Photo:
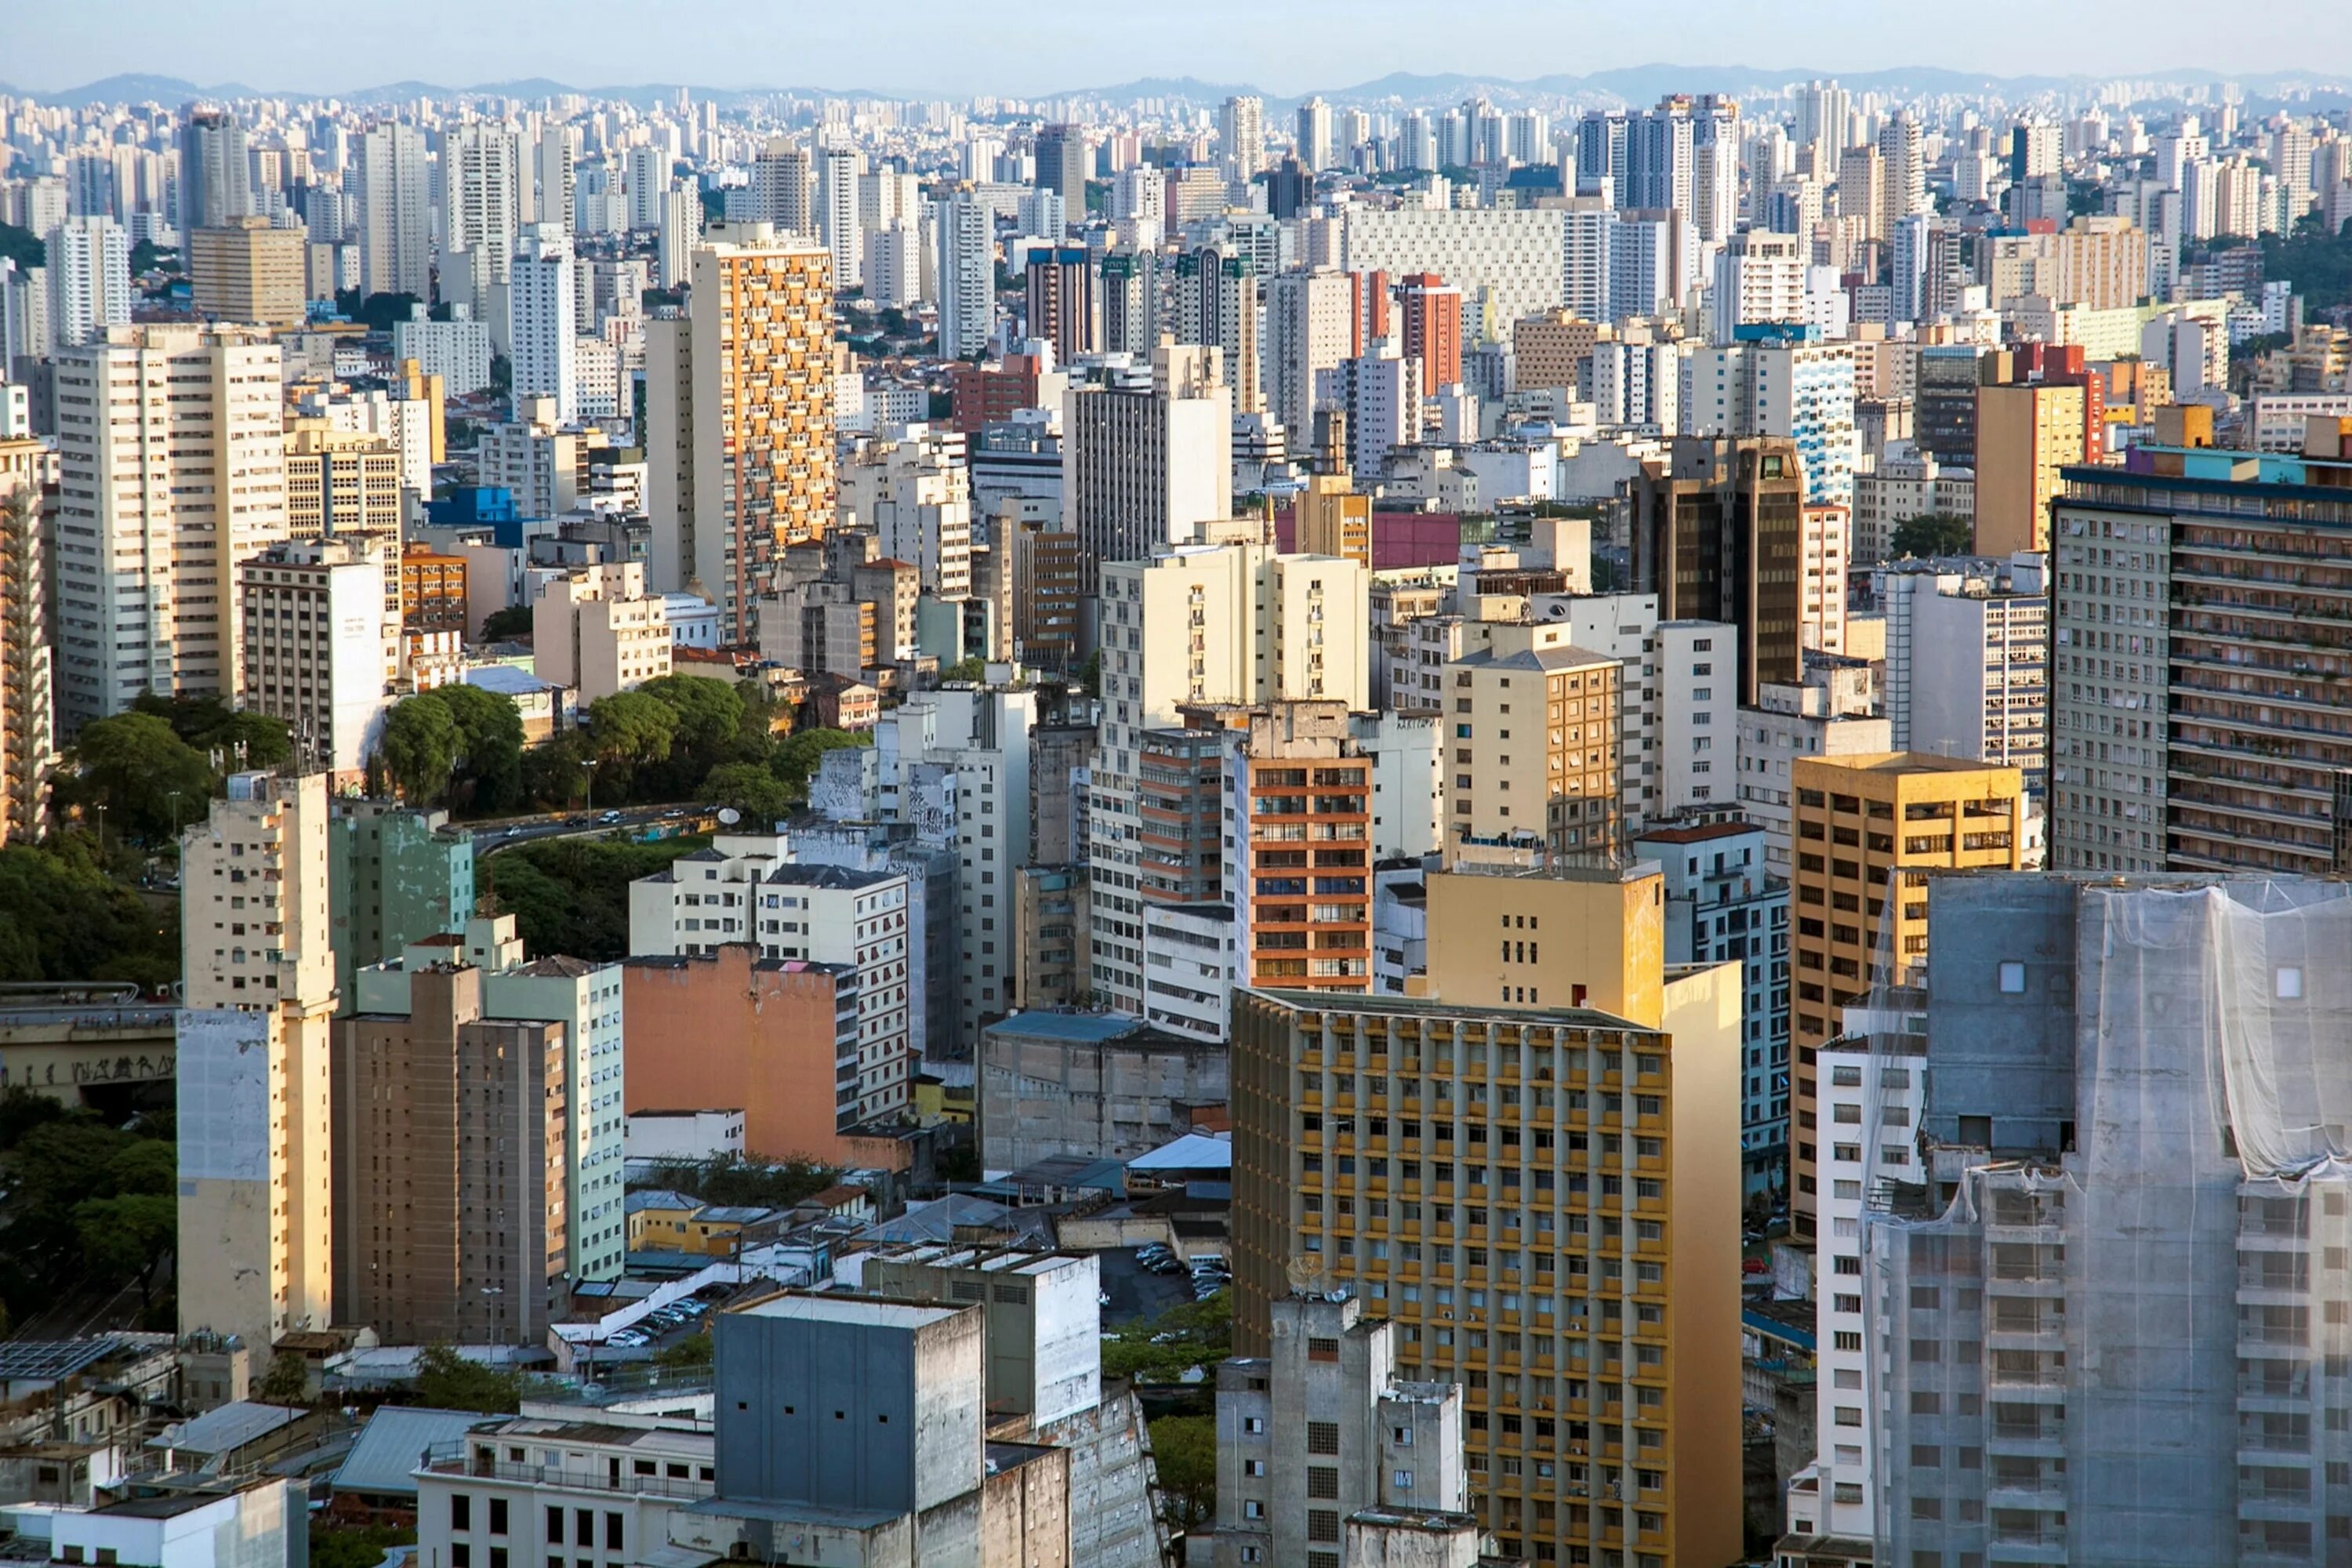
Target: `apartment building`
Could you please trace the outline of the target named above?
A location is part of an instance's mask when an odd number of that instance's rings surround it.
[[[1139,882],[1138,769],[1143,732],[1176,724],[1183,704],[1321,700],[1364,708],[1367,695],[1366,577],[1361,566],[1338,558],[1279,554],[1268,544],[1242,544],[1186,549],[1149,561],[1105,563],[1099,612],[1102,700],[1098,747],[1090,775],[1089,876],[1091,989],[1111,1006],[1140,1017],[1144,1014],[1143,900]]]
[[[2180,428],[2159,432],[2168,444],[2134,451],[2125,468],[2073,469],[2053,513],[2051,766],[2053,865],[2085,870],[2238,869],[2325,875],[2345,868],[2337,771],[2350,760],[2335,739],[2347,626],[2352,623],[2346,577],[2334,564],[2352,468],[2336,420],[2316,421],[2305,454],[2255,454],[2184,444]],[[2187,432],[2189,442],[2210,440],[2201,428]]]
[[[2050,504],[2061,490],[2060,470],[2095,459],[2085,445],[2085,398],[2090,395],[2084,385],[2036,384],[1990,384],[1977,388],[1974,468],[1975,550],[1990,556],[2049,550]]]
[[[289,537],[299,541],[353,534],[373,534],[397,541],[404,519],[402,455],[388,437],[331,428],[323,419],[301,418],[286,432],[284,466]]]
[[[753,634],[753,600],[779,548],[824,536],[834,520],[835,479],[832,324],[833,258],[824,247],[761,224],[719,224],[709,229],[691,258],[693,315],[646,323],[646,420],[661,436],[648,449],[647,510],[653,527],[649,582],[657,593],[698,591],[719,605],[722,641],[747,642]]]
[[[240,607],[234,588],[237,564],[289,536],[283,447],[280,349],[256,336],[182,327],[142,326],[58,353],[54,365],[60,407],[88,409],[89,419],[65,422],[58,436],[61,485],[53,524],[57,544],[55,673],[59,724],[66,730],[122,711],[142,692],[231,698],[242,689]]]
[[[1881,579],[1886,623],[1885,702],[1892,749],[1932,752],[2017,766],[2037,797],[2047,788],[2050,631],[2045,556],[2021,553],[2004,562],[1958,563],[1904,562],[1887,567]]]
[[[398,574],[385,539],[354,536],[280,542],[239,565],[236,577],[243,638],[241,707],[286,721],[299,758],[326,769],[337,784],[361,781],[383,731],[402,668],[398,607],[385,605]]]
[[[1808,496],[1804,466],[1792,441],[1780,438],[1717,439],[1676,437],[1664,463],[1647,463],[1633,486],[1633,592],[1657,595],[1662,620],[1708,619],[1738,627],[1740,701],[1752,707],[1762,684],[1800,679],[1803,655],[1803,504]]]
[[[673,645],[666,598],[647,591],[645,566],[633,562],[585,567],[545,581],[532,607],[536,672],[541,679],[576,689],[582,706],[671,673]]]
[[[44,832],[57,725],[53,633],[50,623],[52,542],[45,521],[44,485],[50,465],[47,448],[40,442],[13,437],[0,439],[0,842],[30,841]]]
[[[484,1565],[523,1553],[577,1554],[582,1562],[638,1563],[667,1552],[670,1517],[710,1498],[717,1487],[714,1436],[674,1418],[612,1419],[606,1412],[586,1411],[605,1419],[583,1420],[541,1414],[489,1421],[456,1444],[426,1449],[415,1471],[418,1552],[442,1563]]]
[[[1349,710],[1339,702],[1285,702],[1254,710],[1196,715],[1195,721],[1222,722],[1222,826],[1223,900],[1231,907],[1234,984],[1270,985],[1302,991],[1360,992],[1370,987],[1371,763],[1355,741]]]
[[[309,293],[307,274],[308,237],[303,229],[278,226],[267,216],[231,217],[224,226],[191,228],[186,246],[193,304],[197,317],[218,322],[283,327],[299,326],[306,321]]]
[[[1198,345],[1162,343],[1152,352],[1149,390],[1071,385],[1063,402],[1064,517],[1089,558],[1097,563],[1139,561],[1175,546],[1202,542],[1204,526],[1231,517],[1234,395],[1223,377],[1221,350]]]
[[[334,1025],[333,1069],[337,1300],[341,1310],[397,1343],[539,1344],[556,1313],[568,1308],[567,1154],[572,1117],[562,1021],[492,1021],[483,1012],[483,970],[462,960],[461,938],[412,944],[402,975],[409,1006],[404,1014],[363,1010]],[[439,962],[415,962],[438,945]]]
[[[1742,815],[1767,830],[1768,865],[1773,874],[1786,880],[1790,867],[1794,766],[1801,759],[1882,753],[1892,750],[1890,721],[1874,715],[1874,688],[1868,667],[1857,661],[1813,661],[1801,682],[1767,684],[1759,689],[1758,703],[1741,708],[1738,714],[1738,799]]]
[[[1228,1055],[1222,1042],[1195,1038],[1117,1014],[1030,1013],[1005,1018],[986,1029],[978,1058],[979,1133],[982,1167],[1004,1173],[1057,1155],[1127,1161],[1166,1143],[1188,1130],[1182,1107],[1222,1103],[1230,1089]]]
[[[331,915],[329,800],[325,774],[233,773],[207,816],[182,837],[184,1001],[177,1029],[177,1105],[189,1131],[178,1141],[178,1303],[182,1335],[205,1330],[267,1345],[289,1330],[325,1328],[337,1321],[332,1273],[331,1026],[337,1005]]]
[[[1444,854],[1449,866],[1464,862],[1530,865],[1612,857],[1623,845],[1621,734],[1617,722],[1622,664],[1610,656],[1542,639],[1537,627],[1497,623],[1490,645],[1445,665],[1445,755],[1440,768],[1446,784]]]
[[[1251,1357],[1276,1352],[1274,1309],[1301,1270],[1394,1322],[1398,1376],[1411,1382],[1461,1383],[1471,1507],[1507,1558],[1713,1563],[1738,1554],[1736,1359],[1739,973],[1729,965],[1667,973],[1663,958],[1663,886],[1654,868],[1557,876],[1471,873],[1433,879],[1427,995],[1347,997],[1250,989],[1235,994],[1234,1047],[1235,1350]],[[1541,999],[1505,1004],[1498,975],[1541,979]],[[1461,884],[1442,914],[1437,883]]]
[[[1868,999],[1874,987],[1915,985],[1928,946],[1927,903],[1922,890],[1931,870],[2023,868],[2025,831],[2022,777],[2018,769],[1917,752],[1799,759],[1793,766],[1791,892],[1791,1041],[1795,1056],[1790,1209],[1792,1237],[1812,1243],[1817,1230],[1819,1047],[1845,1031],[1847,1009]]]

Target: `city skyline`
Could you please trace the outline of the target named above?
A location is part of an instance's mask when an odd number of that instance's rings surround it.
[[[1395,41],[1416,15],[1396,0],[1346,6],[1347,29],[1300,27],[1247,51],[1232,47],[1236,27],[1263,22],[1264,12],[1235,0],[1206,0],[1204,26],[1139,56],[1119,25],[1064,0],[1050,0],[1039,26],[1006,36],[933,0],[915,0],[904,36],[953,45],[897,58],[878,55],[851,25],[792,8],[747,13],[725,0],[691,0],[673,13],[676,25],[631,42],[637,84],[614,84],[608,45],[637,15],[614,0],[587,0],[569,32],[550,37],[528,13],[430,1],[395,18],[349,18],[330,32],[306,28],[282,0],[236,0],[194,14],[151,0],[129,0],[103,14],[57,7],[15,18],[4,90],[68,96],[118,74],[168,66],[170,79],[278,94],[356,94],[412,82],[457,90],[554,81],[585,93],[634,85],[687,85],[715,92],[820,89],[845,94],[1057,96],[1095,92],[1106,86],[1190,78],[1205,89],[1244,86],[1278,97],[1341,92],[1405,74],[1517,82],[1621,71],[1742,72],[1769,82],[1827,73],[1944,72],[2033,84],[2134,77],[2219,80],[2232,72],[2306,80],[2352,73],[2352,47],[2336,60],[2314,57],[2331,36],[2332,8],[2310,0],[2262,7],[2185,47],[2199,17],[2178,0],[2128,7],[2110,0],[2054,12],[2017,0],[1997,0],[1970,36],[1923,43],[1880,9],[1853,0],[1813,0],[1766,13],[1708,0],[1686,7],[1687,36],[1721,65],[1670,65],[1649,15],[1520,2],[1490,8],[1486,27],[1406,48]],[[1556,58],[1491,42],[1561,32]],[[2019,68],[2035,60],[2098,60],[2098,73],[2042,73]],[[1341,14],[1334,0],[1303,0],[1290,14],[1304,23]],[[2043,44],[2028,58],[2014,48],[2015,27],[2033,27]],[[123,39],[135,39],[141,58],[125,59]]]

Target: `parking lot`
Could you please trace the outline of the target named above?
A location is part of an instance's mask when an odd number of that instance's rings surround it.
[[[1182,1274],[1155,1274],[1142,1268],[1133,1249],[1097,1252],[1102,1290],[1111,1301],[1101,1309],[1103,1327],[1108,1329],[1155,1318],[1171,1306],[1192,1300],[1189,1277]]]

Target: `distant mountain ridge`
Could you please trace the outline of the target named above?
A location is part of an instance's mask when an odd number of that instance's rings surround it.
[[[1558,100],[1642,105],[1671,92],[1769,93],[1804,80],[1833,78],[1851,91],[1906,95],[1988,94],[2019,101],[2121,79],[2182,87],[2211,87],[2231,80],[2256,96],[2291,89],[2327,89],[2352,93],[2352,72],[2294,70],[2234,74],[2187,67],[2160,71],[2011,77],[1917,65],[1862,71],[1653,64],[1518,79],[1457,72],[1425,74],[1398,72],[1356,84],[1282,95],[1241,83],[1215,83],[1192,77],[1144,78],[1120,83],[1042,93],[995,93],[1025,101],[1075,98],[1121,103],[1162,97],[1211,105],[1236,93],[1259,96],[1273,109],[1288,109],[1313,96],[1336,103],[1433,107],[1484,94],[1500,106]],[[173,106],[192,100],[268,98],[334,99],[355,104],[395,103],[419,98],[506,98],[528,101],[572,95],[649,105],[672,100],[682,88],[696,100],[731,104],[766,96],[875,98],[922,100],[982,96],[800,85],[728,89],[658,83],[582,88],[539,77],[460,87],[409,80],[345,90],[259,89],[236,82],[203,86],[164,74],[121,73],[63,91],[43,92],[0,84],[0,92],[73,110],[100,103],[154,102]]]

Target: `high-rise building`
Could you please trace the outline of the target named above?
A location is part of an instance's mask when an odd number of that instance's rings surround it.
[[[1895,750],[1936,752],[2020,767],[2030,793],[2042,797],[2048,781],[2050,621],[2045,556],[2021,555],[1982,571],[1906,560],[1886,566],[1880,583],[1886,626],[1884,702]]]
[[[395,534],[389,538],[352,535],[279,542],[237,565],[236,584],[243,641],[237,707],[284,720],[301,765],[324,769],[337,784],[359,783],[379,740],[400,669],[401,648]]]
[[[509,279],[509,348],[511,395],[517,400],[541,397],[554,400],[554,423],[567,426],[579,421],[580,386],[577,361],[579,331],[576,320],[575,264],[569,239],[556,225],[536,225],[524,233],[517,247]]]
[[[61,425],[58,447],[63,485],[57,510],[57,679],[59,721],[68,729],[127,710],[141,693],[233,696],[239,689],[240,614],[233,589],[238,563],[288,536],[280,353],[277,345],[235,332],[150,325],[120,331],[113,341],[65,351],[55,363],[58,396],[91,410],[89,422]]]
[[[543,225],[553,225],[570,236],[577,226],[574,207],[577,181],[578,134],[573,128],[551,116],[541,126],[532,149],[536,191],[535,220]]]
[[[1153,353],[1153,386],[1148,391],[1073,386],[1066,395],[1064,416],[1065,517],[1088,553],[1098,562],[1132,560],[1198,540],[1202,525],[1229,518],[1232,506],[1232,395],[1219,376],[1220,352],[1213,348],[1162,343]]]
[[[565,1157],[571,1118],[564,1019],[496,1020],[485,1013],[485,970],[467,961],[460,938],[444,935],[411,946],[401,974],[404,1011],[362,1010],[333,1024],[333,1204],[337,1223],[335,1295],[341,1311],[400,1342],[529,1345],[543,1341],[568,1272]]]
[[[47,281],[51,316],[51,342],[59,349],[103,341],[111,329],[128,326],[131,318],[131,283],[129,266],[130,246],[128,233],[110,217],[68,217],[46,236]]]
[[[43,481],[49,456],[44,445],[23,436],[0,438],[0,844],[33,841],[45,832],[50,773],[54,763],[56,720],[50,599],[50,538],[44,516]]]
[[[693,257],[693,312],[686,320],[648,322],[646,407],[648,426],[658,434],[649,448],[648,510],[653,531],[646,576],[656,593],[697,592],[719,605],[722,639],[749,642],[753,635],[753,597],[777,549],[824,535],[835,508],[831,271],[828,253],[808,241],[779,236],[766,225],[717,225]]]
[[[751,165],[749,184],[726,193],[725,217],[731,223],[768,223],[778,231],[808,238],[815,236],[813,163],[806,148],[793,139],[781,135],[771,137]]]
[[[1319,97],[1310,97],[1297,110],[1295,143],[1298,159],[1309,170],[1318,172],[1335,165],[1335,151],[1331,106]]]
[[[946,360],[969,360],[982,353],[990,343],[995,321],[995,248],[992,208],[971,191],[958,191],[932,205],[933,225],[937,237],[936,283],[940,312],[940,355]]]
[[[1364,708],[1370,685],[1363,639],[1339,632],[1367,621],[1366,572],[1355,563],[1327,557],[1278,554],[1266,543],[1180,550],[1152,558],[1106,558],[1101,564],[1101,664],[1104,692],[1088,827],[1092,964],[1088,985],[1121,1012],[1145,1016],[1139,762],[1146,732],[1173,727],[1185,705],[1324,700]]]
[[[227,226],[254,211],[245,128],[231,110],[215,106],[191,106],[179,135],[179,183],[178,227],[186,232]]]
[[[1690,99],[1679,97],[1664,98],[1654,110],[1628,118],[1625,142],[1625,193],[1620,205],[1633,209],[1671,210],[1681,214],[1687,224],[1696,219],[1695,202],[1696,184],[1696,129]]]
[[[1891,115],[1882,127],[1876,143],[1883,173],[1879,208],[1872,227],[1873,237],[1890,238],[1902,219],[1929,208],[1926,189],[1926,159],[1921,142],[1922,127],[1916,117],[1906,109]]]
[[[460,249],[478,258],[482,275],[492,287],[508,282],[516,235],[521,229],[522,189],[528,179],[522,167],[520,134],[511,125],[468,120],[445,131],[441,154],[441,176],[445,203],[441,244],[444,256]]]
[[[1799,759],[1794,766],[1791,859],[1791,1039],[1795,1058],[1792,1100],[1798,1127],[1791,1142],[1790,1217],[1792,1237],[1802,1245],[1814,1243],[1819,1215],[1819,1048],[1848,1028],[1848,1012],[1867,999],[1874,984],[1915,985],[1930,938],[1925,888],[1930,870],[2022,869],[2026,832],[2021,775],[2017,769],[1918,752]]]
[[[1649,466],[1634,487],[1634,591],[1657,594],[1661,619],[1725,622],[1738,628],[1740,700],[1752,705],[1762,683],[1796,681],[1801,668],[1802,475],[1794,443],[1783,438],[1708,439],[1677,437],[1665,464]]]
[[[1801,323],[1805,320],[1807,256],[1798,237],[1752,229],[1735,234],[1716,258],[1712,297],[1712,341],[1717,344],[1732,343],[1739,326],[1759,323]]]
[[[1226,99],[1220,111],[1220,142],[1226,177],[1229,181],[1246,182],[1265,167],[1265,101],[1256,96],[1241,95]]]
[[[353,1009],[358,996],[354,977],[360,968],[398,959],[410,942],[463,929],[475,906],[477,884],[473,837],[467,829],[449,826],[446,812],[420,810],[359,797],[340,802],[330,835],[330,880],[338,992],[345,1011]]]
[[[308,319],[307,243],[303,231],[278,226],[263,217],[247,216],[219,227],[194,230],[188,235],[188,255],[193,306],[200,318],[227,323],[295,327]]]
[[[431,167],[424,133],[415,127],[394,121],[372,126],[357,140],[350,192],[356,209],[360,258],[360,288],[362,294],[405,293],[423,302],[432,298],[432,256]]]
[[[1251,257],[1229,244],[1182,251],[1175,258],[1171,325],[1178,343],[1211,347],[1220,351],[1214,364],[1229,393],[1234,415],[1256,414],[1262,408],[1257,278]]]
[[[1267,280],[1266,341],[1264,363],[1268,409],[1296,438],[1304,437],[1312,426],[1318,377],[1353,354],[1351,279],[1330,268],[1282,273]]]
[[[1082,124],[1055,123],[1041,126],[1035,137],[1035,188],[1060,195],[1067,213],[1077,214],[1086,211],[1086,184],[1091,170],[1091,157]]]
[[[2352,470],[2336,419],[2315,419],[2306,454],[2257,454],[2210,447],[2210,410],[2182,409],[2159,421],[2158,441],[2134,450],[2128,467],[2071,469],[2053,511],[2051,694],[2052,855],[2059,868],[2120,871],[2238,870],[2328,876],[2347,868],[2339,771],[2352,762],[2337,738],[2342,663],[2336,650],[2352,616],[2340,580],[2326,562],[2348,515],[2342,495]],[[2269,563],[2297,562],[2285,578]]]
[[[1030,251],[1024,266],[1027,337],[1051,342],[1057,363],[1098,351],[1101,345],[1101,313],[1096,288],[1097,275],[1094,262],[1085,246],[1067,246]]]
[[[337,1005],[331,898],[329,799],[325,775],[239,773],[227,778],[225,794],[182,839],[184,1008],[177,1026],[177,1098],[189,1131],[178,1141],[178,1308],[181,1331],[240,1335],[247,1346],[274,1343],[283,1332],[347,1321],[334,1311],[330,1028]]]
[[[1639,1551],[1660,1563],[1713,1563],[1738,1554],[1736,1352],[1739,970],[1729,964],[1669,973],[1662,952],[1662,885],[1654,865],[1565,875],[1431,875],[1426,994],[1415,998],[1240,990],[1234,999],[1234,1349],[1247,1356],[1273,1351],[1276,1306],[1297,1278],[1356,1295],[1396,1325],[1399,1375],[1462,1384],[1476,1519],[1508,1557],[1562,1563]]]
[[[863,277],[863,230],[858,221],[857,187],[864,172],[864,156],[854,145],[821,144],[814,156],[817,236],[828,249],[832,264],[832,287],[844,290],[860,286]]]
[[[1397,293],[1402,328],[1402,352],[1421,363],[1420,383],[1425,396],[1461,384],[1464,300],[1461,289],[1432,271],[1406,275],[1399,282]]]
[[[580,568],[544,582],[532,606],[536,668],[541,679],[576,690],[583,705],[671,673],[673,643],[665,597],[646,591],[646,572],[640,563],[628,562]]]
[[[2084,405],[2090,392],[2081,384],[2036,384],[1979,385],[1976,390],[1975,447],[1975,550],[1990,557],[2048,550],[2050,504],[2062,489],[2061,469],[2086,462]]]

